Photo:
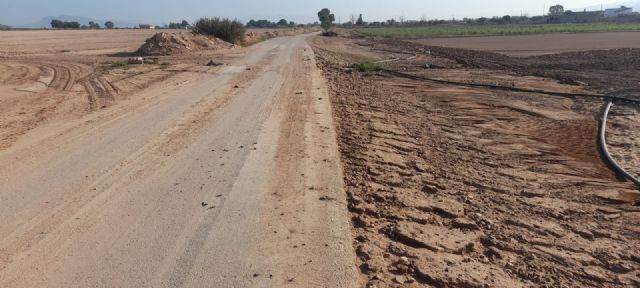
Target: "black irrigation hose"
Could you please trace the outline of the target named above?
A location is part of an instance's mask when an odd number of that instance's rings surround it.
[[[607,119],[611,108],[613,104],[613,100],[609,100],[605,105],[603,110],[602,117],[600,120],[599,138],[599,142],[602,155],[604,159],[611,168],[619,175],[633,182],[636,186],[640,187],[640,179],[637,178],[625,171],[625,169],[620,166],[610,154],[607,147],[606,140],[606,133]]]
[[[607,100],[600,124],[599,139],[599,144],[602,155],[607,164],[618,174],[629,180],[640,188],[640,180],[627,172],[615,161],[608,151],[606,143],[606,127],[608,115],[611,107],[614,101],[621,103],[626,103],[640,105],[640,101],[638,100],[621,97],[594,94],[574,93],[556,92],[533,89],[529,89],[488,84],[468,83],[453,81],[437,79],[426,77],[413,75],[393,70],[384,69],[383,72],[396,76],[410,79],[428,81],[437,83],[471,87],[475,87],[518,92],[535,93],[556,96],[567,97],[571,98],[580,97],[603,99]]]
[[[461,86],[484,88],[496,90],[503,90],[517,92],[533,93],[572,98],[579,97],[602,99],[607,99],[618,102],[631,103],[631,104],[640,105],[640,100],[638,100],[622,97],[595,94],[575,93],[557,92],[534,89],[529,89],[488,84],[474,83],[469,83],[446,80],[438,79],[423,76],[419,76],[392,70],[384,69],[381,71],[394,76],[416,80],[428,81],[437,83]]]

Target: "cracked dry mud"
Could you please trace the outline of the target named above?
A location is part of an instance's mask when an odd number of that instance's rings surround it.
[[[455,86],[397,78],[381,73],[356,73],[344,68],[351,63],[374,57],[381,59],[396,57],[360,46],[352,39],[315,38],[313,42],[320,65],[328,80],[335,115],[353,226],[353,235],[362,284],[371,287],[630,287],[640,285],[640,208],[632,205],[639,193],[630,183],[620,182],[600,159],[597,143],[598,117],[602,104],[599,100],[571,99],[538,94],[509,92]],[[451,59],[420,55],[415,59],[389,64],[391,69],[449,79],[509,84],[518,87],[536,87],[551,91],[588,92],[582,87],[563,85],[552,79],[518,76],[504,71],[473,69],[457,64]],[[637,113],[626,112],[624,118],[616,117],[611,135],[614,147],[635,147],[635,144],[622,144],[625,132],[617,131],[621,127],[635,128],[640,121]],[[450,68],[425,70],[414,68],[425,63],[440,63]],[[626,156],[622,162],[637,167],[636,156]],[[398,50],[403,47],[384,46]]]

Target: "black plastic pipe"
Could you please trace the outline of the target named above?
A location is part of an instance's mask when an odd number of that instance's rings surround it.
[[[610,110],[613,105],[613,101],[609,100],[604,106],[600,125],[599,136],[599,140],[600,148],[602,155],[604,159],[607,163],[616,173],[640,187],[640,179],[637,178],[630,174],[616,162],[610,154],[606,142],[606,133],[607,121]]]

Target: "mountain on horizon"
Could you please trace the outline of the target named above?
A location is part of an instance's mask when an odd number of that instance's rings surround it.
[[[583,8],[589,11],[597,11],[603,9],[617,8],[621,6],[624,6],[633,8],[634,12],[640,12],[640,1],[626,1],[624,2],[620,1],[622,2],[617,2],[601,5],[594,5]],[[575,11],[579,11],[577,8]]]
[[[19,25],[16,27],[23,28],[51,28],[50,22],[55,19],[63,21],[76,21],[83,25],[88,25],[88,23],[92,21],[99,24],[103,26],[105,22],[110,20],[98,20],[92,18],[79,16],[63,15],[57,16],[59,17],[49,16],[44,17],[37,22],[29,24],[23,25]],[[121,21],[111,20],[115,25],[115,27],[124,28],[136,27],[143,22],[139,22]]]

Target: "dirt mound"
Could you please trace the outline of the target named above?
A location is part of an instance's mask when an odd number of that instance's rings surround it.
[[[181,54],[195,51],[212,50],[227,49],[235,47],[235,45],[214,37],[209,37],[189,32],[169,33],[165,32],[161,32],[146,40],[146,42],[138,50],[136,54],[148,56],[164,56]]]

